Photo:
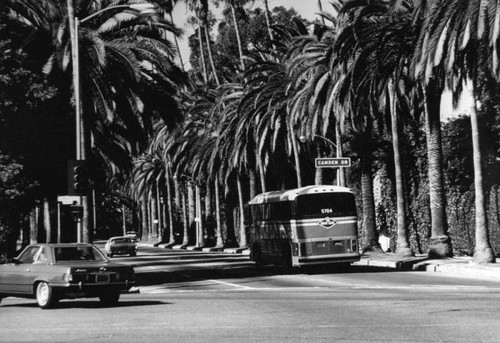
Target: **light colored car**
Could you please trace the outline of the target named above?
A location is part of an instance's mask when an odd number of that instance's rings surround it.
[[[139,240],[137,233],[134,231],[127,231],[125,236],[123,237],[130,237],[134,242],[138,242]]]
[[[126,255],[135,256],[138,250],[136,240],[130,237],[126,236],[120,236],[116,237],[113,237],[108,240],[105,245],[105,250],[108,257],[112,257],[115,255]]]
[[[135,284],[135,275],[132,267],[124,264],[112,263],[92,244],[84,243],[62,243],[58,244],[33,244],[28,246],[10,263],[0,264],[0,302],[3,297],[12,296],[31,298],[36,298],[39,306],[44,309],[54,306],[60,299],[67,298],[98,297],[103,305],[113,305],[118,302],[121,291],[128,291]]]

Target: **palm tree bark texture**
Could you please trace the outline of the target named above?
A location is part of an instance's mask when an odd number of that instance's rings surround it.
[[[441,130],[440,113],[441,96],[442,92],[436,85],[437,81],[434,78],[425,89],[425,125],[427,141],[428,168],[429,186],[429,196],[431,216],[431,236],[429,242],[429,250],[428,254],[430,258],[438,258],[451,257],[453,254],[451,241],[448,232],[448,228],[446,210],[446,202],[444,194],[443,160]]]

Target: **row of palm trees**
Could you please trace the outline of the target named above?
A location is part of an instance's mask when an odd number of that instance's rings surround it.
[[[243,48],[239,49],[241,74],[221,85],[212,61],[211,78],[207,75],[210,68],[203,63],[204,88],[213,80],[213,88],[204,89],[187,108],[188,117],[180,130],[161,138],[169,148],[155,144],[152,150],[163,156],[164,164],[173,166],[173,174],[188,174],[199,183],[213,182],[227,186],[233,178],[238,192],[240,227],[240,245],[246,245],[242,211],[246,197],[253,197],[257,192],[282,187],[303,185],[300,156],[302,148],[297,140],[297,133],[304,134],[311,139],[318,135],[329,135],[333,130],[339,147],[341,135],[348,123],[360,138],[369,142],[379,116],[390,113],[395,168],[397,208],[397,254],[404,257],[412,254],[408,241],[405,197],[399,138],[405,116],[423,114],[426,134],[431,221],[430,256],[445,257],[452,255],[452,243],[448,234],[441,140],[440,106],[442,93],[447,86],[458,99],[466,82],[471,82],[477,93],[484,80],[497,77],[496,37],[498,33],[495,25],[496,5],[487,1],[345,1],[333,1],[334,14],[322,13],[331,22],[312,35],[300,24],[295,28],[269,27],[276,34],[271,47],[248,51],[243,59]],[[495,262],[495,256],[489,241],[486,218],[476,106],[471,114],[474,142],[476,209],[476,243],[474,257],[477,262]],[[358,154],[360,159],[365,249],[378,249],[373,193],[372,152],[368,142]],[[270,175],[275,167],[271,163],[281,158],[296,170],[296,182],[290,186],[285,178],[270,186]],[[176,146],[170,143],[184,140],[190,143]],[[206,18],[206,8],[202,6],[201,16]],[[212,51],[208,43],[206,51]]]
[[[298,18],[292,25],[274,23],[265,0],[265,13],[270,44],[242,41],[237,13],[245,1],[224,1],[231,14],[227,20],[233,25],[239,49],[234,63],[239,72],[234,75],[221,75],[215,61],[208,20],[209,4],[207,0],[186,1],[198,20],[197,31],[201,64],[187,75],[173,64],[175,49],[165,38],[165,32],[177,32],[163,14],[171,11],[176,2],[157,0],[161,15],[145,18],[128,11],[118,10],[98,16],[80,31],[86,71],[82,89],[86,89],[84,106],[92,153],[107,169],[105,174],[140,205],[143,231],[152,238],[172,243],[175,221],[184,222],[183,243],[188,243],[189,224],[200,219],[201,191],[205,199],[205,216],[215,217],[217,246],[223,246],[223,228],[230,226],[232,199],[236,199],[238,246],[246,247],[244,203],[259,192],[304,185],[306,153],[320,154],[331,151],[319,137],[334,137],[337,156],[342,156],[342,137],[348,130],[359,142],[356,154],[361,172],[361,194],[365,250],[378,249],[373,188],[373,135],[381,118],[389,115],[392,135],[397,205],[397,254],[404,257],[412,254],[408,241],[404,175],[401,164],[400,142],[405,122],[411,117],[423,115],[426,134],[431,225],[429,254],[436,257],[452,256],[452,243],[448,234],[441,143],[440,113],[441,95],[447,86],[458,99],[466,82],[472,83],[476,100],[488,91],[485,80],[497,80],[499,76],[497,44],[500,24],[496,0],[436,0],[422,1],[400,0],[373,0],[331,1],[332,11],[320,13],[327,24],[317,24],[312,34]],[[62,72],[68,67],[68,36],[64,9],[55,1],[7,0],[9,18],[36,40],[23,41],[24,50],[46,43],[50,56],[40,56],[46,71]],[[495,256],[489,241],[482,181],[477,107],[470,114],[473,131],[476,205],[476,243],[474,257],[476,262],[495,262]],[[106,6],[128,1],[76,1],[75,12],[83,18]],[[150,218],[162,218],[155,228]],[[300,144],[299,136],[306,137],[309,144]],[[317,170],[316,180],[322,180],[321,170]]]

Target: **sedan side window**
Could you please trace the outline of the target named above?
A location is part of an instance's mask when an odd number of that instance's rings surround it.
[[[34,258],[34,263],[46,263],[47,261],[47,257],[45,252],[45,248],[43,247],[41,247]]]
[[[32,263],[36,260],[34,259],[36,254],[41,248],[38,246],[31,246],[25,249],[18,259],[18,261],[21,263]]]

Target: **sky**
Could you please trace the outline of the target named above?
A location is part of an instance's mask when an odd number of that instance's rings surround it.
[[[184,34],[179,42],[181,54],[186,68],[189,69],[189,49],[187,41],[188,37],[193,33],[193,28],[187,24],[187,18],[190,14],[185,5],[184,0],[176,4],[173,13],[174,22],[176,26],[184,30]],[[283,6],[286,8],[293,8],[303,17],[312,21],[318,11],[317,8],[317,2],[314,0],[268,0],[269,8],[271,9],[277,6]],[[252,8],[264,7],[264,0],[255,0]],[[216,14],[217,18],[222,17],[220,14],[220,8],[218,11],[210,1],[210,10]],[[323,8],[325,10],[329,9],[330,6],[327,0],[322,0]]]
[[[188,25],[186,20],[189,14],[184,1],[177,3],[173,12],[174,22],[176,26],[184,30],[184,34],[179,42],[181,54],[186,68],[189,69],[189,49],[187,39],[193,32],[193,28]],[[314,20],[318,12],[317,1],[313,0],[268,0],[270,10],[277,6],[283,6],[286,8],[293,8],[303,17],[311,21]],[[470,113],[470,109],[472,102],[472,96],[470,91],[465,91],[461,101],[457,109],[452,109],[451,98],[451,94],[446,91],[443,95],[441,110],[442,118],[445,120],[452,118],[457,114]],[[323,10],[329,12],[332,8],[328,0],[321,0]],[[264,7],[264,0],[255,0],[253,7]],[[220,13],[210,1],[211,10],[215,13],[217,17],[221,17]]]

